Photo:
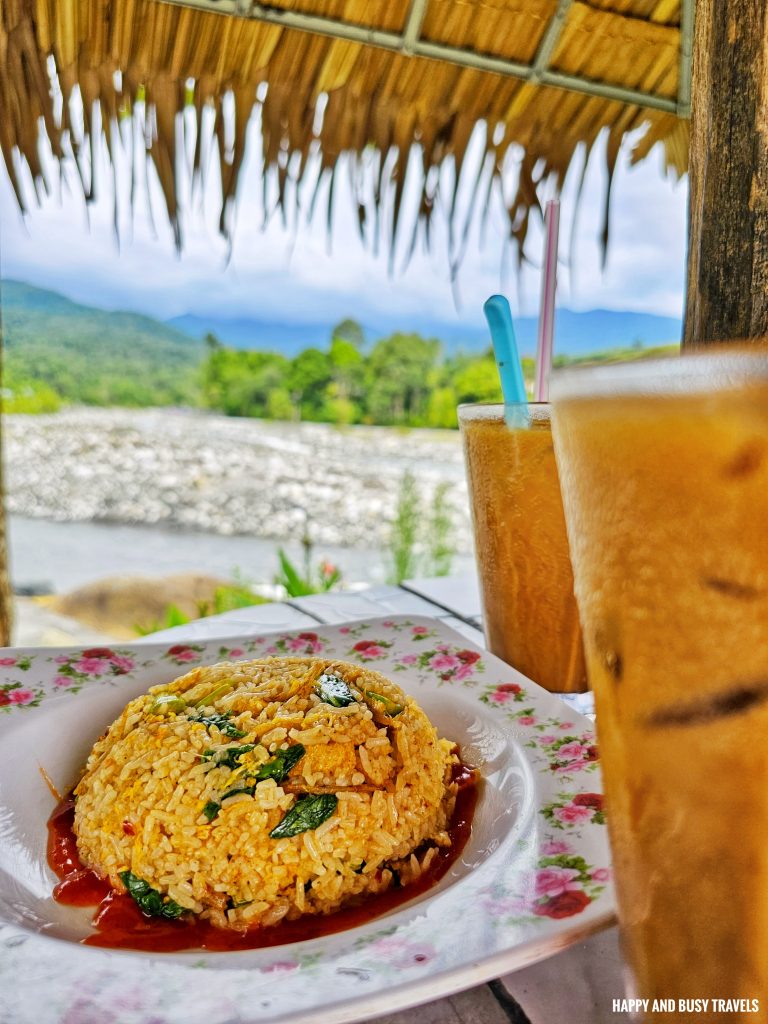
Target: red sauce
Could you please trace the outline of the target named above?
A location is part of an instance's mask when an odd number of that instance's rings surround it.
[[[232,951],[275,946],[328,935],[361,925],[407,902],[429,890],[443,877],[462,852],[469,838],[477,797],[477,771],[460,762],[454,767],[452,779],[458,784],[456,804],[449,826],[450,847],[438,849],[427,871],[415,882],[405,887],[394,887],[380,894],[364,897],[359,904],[348,906],[330,915],[309,915],[270,927],[241,932],[216,927],[191,915],[172,921],[144,916],[132,898],[111,888],[110,883],[83,867],[78,856],[73,830],[74,801],[68,797],[58,805],[49,819],[48,863],[61,880],[54,890],[54,897],[58,902],[77,906],[98,905],[93,921],[97,931],[82,941],[91,946],[134,949],[155,952],[171,952],[201,948],[213,951]]]

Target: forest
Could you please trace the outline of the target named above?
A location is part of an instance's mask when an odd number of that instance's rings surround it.
[[[102,311],[80,306],[59,295],[18,282],[2,282],[5,344],[2,404],[7,413],[49,413],[68,405],[201,408],[231,416],[332,423],[448,428],[457,426],[456,409],[460,403],[500,401],[501,393],[492,351],[466,352],[446,349],[440,340],[402,331],[371,340],[356,321],[348,318],[332,328],[326,347],[307,347],[292,358],[277,351],[230,347],[210,333],[202,342],[143,315]],[[631,359],[677,352],[677,346],[645,348],[640,341],[628,348],[575,359],[559,356],[557,364]],[[523,357],[523,371],[530,387],[534,371],[533,358]]]

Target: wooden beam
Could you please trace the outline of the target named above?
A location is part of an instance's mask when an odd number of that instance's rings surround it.
[[[684,343],[685,347],[711,342],[768,337],[768,11],[765,0],[698,0],[694,35],[690,171],[688,275]]]
[[[569,8],[571,7],[573,0],[559,0],[557,7],[543,34],[533,61],[533,80],[538,81],[550,64],[552,55],[563,31]]]
[[[470,49],[425,40],[414,33],[421,2],[414,4],[417,16],[411,23],[411,36],[408,40],[400,33],[370,27],[323,15],[316,15],[249,0],[165,0],[169,3],[218,13],[242,16],[270,24],[381,48],[415,57],[422,57],[554,87],[631,105],[678,114],[678,99],[602,81],[546,69],[537,71],[534,65],[493,56]]]

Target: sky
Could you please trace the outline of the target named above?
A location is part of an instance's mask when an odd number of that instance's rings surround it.
[[[76,186],[73,163],[66,164],[60,177],[49,154],[45,159],[51,194],[36,198],[30,178],[24,184],[31,208],[27,217],[19,213],[4,166],[0,166],[0,266],[3,276],[53,289],[88,305],[137,311],[164,319],[187,313],[299,323],[334,322],[350,316],[369,324],[396,316],[407,331],[409,317],[424,317],[449,324],[481,325],[483,300],[494,291],[505,291],[516,315],[535,315],[539,301],[542,232],[535,222],[525,249],[530,262],[519,277],[506,240],[500,197],[496,195],[483,246],[474,230],[454,289],[448,264],[446,234],[438,211],[430,253],[420,245],[406,270],[389,271],[386,253],[375,254],[361,244],[346,174],[339,174],[334,206],[332,242],[328,244],[322,200],[314,220],[295,231],[274,215],[262,227],[259,114],[253,114],[245,163],[241,174],[232,247],[218,234],[218,170],[214,160],[204,192],[185,205],[183,253],[179,256],[163,212],[159,186],[150,174],[148,189],[139,182],[135,212],[130,216],[128,160],[123,154],[116,162],[120,246],[114,234],[112,173],[102,152],[97,200],[87,210]],[[606,270],[601,269],[600,233],[606,181],[603,139],[593,150],[571,245],[578,166],[571,170],[562,195],[558,305],[577,310],[604,308],[681,316],[684,283],[687,182],[665,179],[659,146],[640,165],[630,167],[628,145],[620,155],[612,191],[611,239]],[[405,208],[415,206],[416,189],[406,187]],[[512,195],[515,171],[513,166],[504,187]],[[476,138],[470,147],[467,163],[481,150]],[[149,213],[148,195],[155,214],[156,230]]]

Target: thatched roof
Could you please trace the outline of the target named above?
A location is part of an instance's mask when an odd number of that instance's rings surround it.
[[[118,120],[132,115],[141,119],[172,223],[181,239],[176,176],[179,172],[180,111],[191,104],[198,116],[183,119],[186,132],[208,104],[217,113],[210,143],[218,148],[223,191],[222,230],[228,231],[228,205],[235,193],[244,153],[246,126],[255,104],[260,103],[265,166],[277,170],[281,204],[286,202],[288,182],[316,172],[310,154],[319,153],[322,180],[332,179],[341,153],[354,154],[353,171],[372,155],[377,164],[374,206],[388,217],[381,229],[391,244],[396,240],[408,158],[414,146],[423,171],[419,222],[427,231],[437,196],[437,167],[452,159],[456,168],[450,195],[440,197],[449,217],[455,258],[464,224],[455,224],[455,195],[470,135],[478,122],[485,122],[486,162],[471,184],[477,199],[472,215],[481,213],[512,144],[523,148],[518,192],[507,199],[510,233],[519,243],[525,239],[530,212],[538,207],[535,184],[550,175],[559,188],[580,144],[589,151],[603,128],[609,129],[607,157],[611,173],[624,135],[644,126],[633,156],[641,160],[659,140],[665,145],[667,167],[680,175],[686,170],[688,144],[686,60],[681,61],[681,0],[369,0],[284,0],[264,7],[249,0],[188,0],[188,4],[138,0],[0,0],[0,146],[22,208],[21,161],[41,179],[38,130],[44,130],[57,157],[74,151],[87,197],[91,192],[92,126],[102,124],[110,150],[119,143]],[[204,132],[196,132],[194,171],[206,170]],[[209,12],[205,7],[250,9],[253,18]],[[85,112],[81,123],[70,113],[78,104],[78,89]],[[689,26],[686,15],[682,51],[685,59]],[[362,225],[367,207],[361,196],[358,210]],[[359,41],[367,32],[375,46]]]

